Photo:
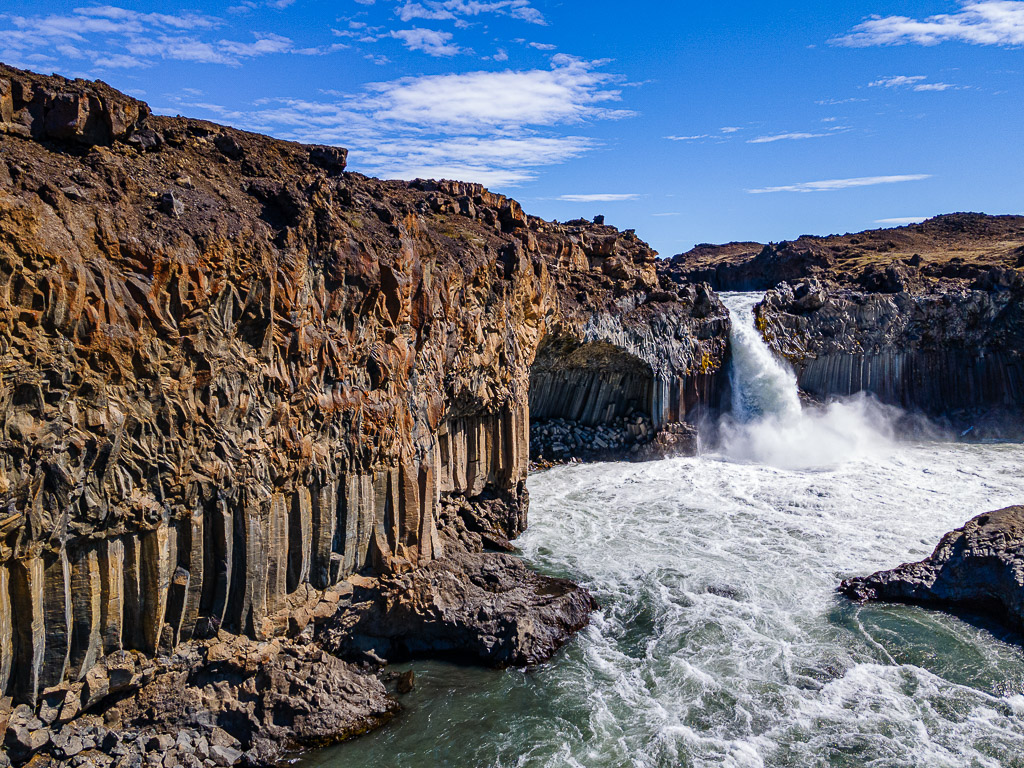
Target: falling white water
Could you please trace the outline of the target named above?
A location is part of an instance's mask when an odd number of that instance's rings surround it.
[[[893,446],[894,423],[899,412],[864,396],[848,398],[820,407],[804,407],[801,403],[795,374],[788,364],[774,355],[755,326],[752,310],[764,295],[757,293],[725,293],[722,298],[730,312],[732,323],[732,367],[730,373],[732,392],[732,411],[720,424],[721,452],[732,460],[747,461],[787,468],[811,468],[833,466],[853,458],[890,450]]]

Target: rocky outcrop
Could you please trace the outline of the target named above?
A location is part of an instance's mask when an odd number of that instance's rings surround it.
[[[858,601],[875,600],[952,607],[969,611],[990,613],[1017,631],[1024,631],[1024,507],[1015,506],[975,517],[963,527],[945,535],[931,556],[921,562],[902,565],[892,570],[843,581],[839,591]]]
[[[542,576],[529,571],[520,559],[508,555],[459,552],[410,574],[369,582],[366,588],[357,587],[354,609],[338,615],[335,625],[326,630],[325,648],[349,657],[362,653],[389,661],[421,657],[445,658],[464,663],[481,663],[494,667],[535,665],[551,657],[569,636],[586,625],[596,604],[588,592],[571,582]]]
[[[768,292],[756,311],[759,326],[772,348],[792,362],[803,390],[821,399],[867,391],[882,401],[948,421],[962,431],[974,426],[979,436],[1014,436],[1024,427],[1024,277],[1013,272],[1002,287],[986,288],[982,282],[967,286],[923,281],[911,271],[889,271],[910,281],[921,280],[915,288],[907,284],[897,292],[866,292],[811,280],[783,284]]]
[[[131,651],[108,655],[74,688],[49,692],[38,712],[23,704],[10,713],[5,742],[6,756],[19,763],[35,755],[37,764],[46,757],[57,763],[99,766],[157,764],[192,766],[224,766],[242,762],[252,765],[272,765],[294,752],[348,738],[388,722],[400,706],[371,669],[355,667],[319,649],[308,633],[297,641],[254,641],[238,636],[189,644],[180,654],[154,661]],[[94,705],[109,702],[101,711]]]
[[[429,592],[435,562],[478,547],[502,548],[525,527],[531,388],[544,387],[538,408],[577,403],[598,422],[624,391],[660,429],[692,416],[710,395],[724,360],[728,323],[724,310],[705,287],[678,286],[658,270],[655,255],[635,234],[588,222],[550,223],[526,216],[516,202],[475,185],[447,182],[384,182],[345,172],[345,150],[277,141],[200,121],[152,116],[145,106],[104,86],[0,68],[0,693],[38,710],[46,691],[80,686],[94,667],[116,654],[167,655],[226,634],[264,642],[293,634],[352,576],[395,578],[412,595]],[[537,648],[555,649],[554,637],[575,627],[589,599],[570,592],[571,614]],[[506,645],[508,664],[541,657]],[[560,366],[555,350],[585,352]],[[474,569],[451,565],[451,572],[472,581]],[[527,593],[507,603],[508,611],[524,607]],[[615,365],[593,364],[617,348]],[[509,579],[526,573],[504,563]]]

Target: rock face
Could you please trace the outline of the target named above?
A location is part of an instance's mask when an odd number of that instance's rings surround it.
[[[0,65],[0,695],[39,708],[45,690],[80,685],[102,660],[129,650],[151,658],[226,633],[263,642],[301,629],[352,575],[395,578],[412,599],[435,594],[445,572],[468,584],[492,566],[457,560],[461,550],[505,547],[526,525],[530,402],[553,418],[577,410],[595,424],[619,414],[609,405],[628,399],[666,433],[713,401],[726,353],[729,319],[707,287],[680,286],[658,267],[655,254],[631,232],[581,221],[557,225],[526,216],[516,202],[475,185],[446,182],[384,182],[345,172],[346,150],[288,143],[192,120],[151,116],[146,106],[97,83],[43,77]],[[561,586],[566,617],[537,619],[538,642],[517,647],[501,640],[501,664],[537,660],[585,616],[590,598]],[[546,590],[503,559],[494,567],[512,579],[499,612],[517,611]],[[521,630],[496,612],[472,643]],[[458,599],[476,605],[470,587]]]
[[[946,282],[927,282],[895,292],[867,292],[811,280],[782,284],[769,292],[757,311],[759,325],[773,349],[793,363],[802,390],[822,399],[867,391],[882,401],[949,421],[961,431],[972,426],[985,427],[986,436],[1015,436],[1024,429],[1024,276],[1013,272],[1006,288],[986,289],[980,284],[962,285]]]
[[[1016,506],[975,517],[963,527],[945,535],[933,554],[922,562],[902,565],[892,570],[843,581],[839,591],[856,600],[875,600],[955,607],[990,613],[1018,631],[1024,631],[1024,507]]]

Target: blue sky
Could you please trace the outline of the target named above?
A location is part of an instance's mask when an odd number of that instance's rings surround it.
[[[530,213],[562,220],[604,213],[611,224],[632,229],[667,256],[700,242],[763,241],[859,230],[952,211],[1024,213],[1024,2],[1004,0],[861,0],[695,3],[526,0],[246,0],[101,3],[5,0],[0,5],[0,59],[16,66],[102,80],[148,101],[157,112],[195,116],[291,139],[337,144],[351,149],[350,170],[392,178],[445,177],[477,181],[518,198]]]

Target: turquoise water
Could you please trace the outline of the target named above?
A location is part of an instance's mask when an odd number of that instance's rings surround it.
[[[402,699],[406,709],[388,728],[304,759],[302,764],[351,768],[362,766],[850,766],[1024,766],[1024,649],[986,623],[911,606],[855,606],[833,592],[839,580],[928,555],[942,534],[976,514],[1024,500],[1024,447],[1019,445],[899,444],[881,441],[826,468],[803,469],[717,455],[640,465],[608,464],[559,468],[531,477],[531,528],[518,543],[526,560],[545,573],[571,577],[589,586],[602,605],[590,627],[549,663],[536,670],[489,671],[432,663],[416,663],[417,689]]]

